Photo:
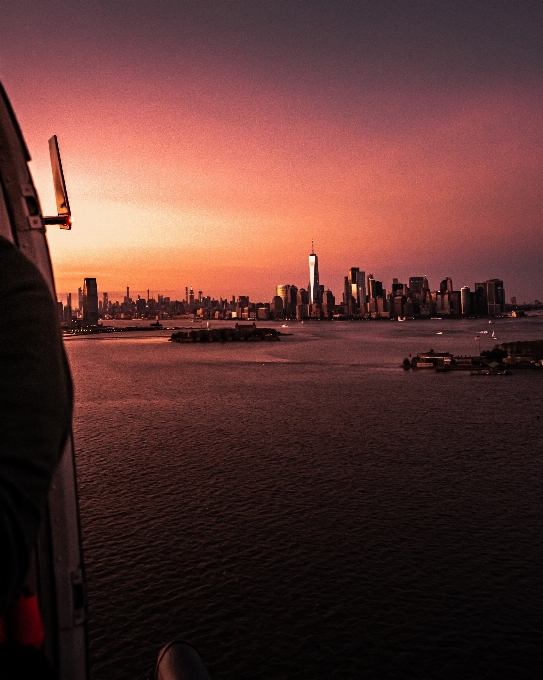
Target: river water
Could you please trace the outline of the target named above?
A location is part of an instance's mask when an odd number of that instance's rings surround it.
[[[477,353],[476,332],[493,329],[499,341],[543,338],[543,317],[513,320],[471,321],[291,323],[279,343],[169,344],[169,331],[66,339],[76,389],[75,440],[90,611],[89,628],[93,680],[132,680],[145,677],[164,642],[181,637],[197,646],[214,680],[265,678],[536,678],[541,670],[543,618],[543,374],[526,370],[504,378],[400,370],[402,358],[430,348],[464,354]],[[490,333],[481,336],[482,349],[492,347]]]

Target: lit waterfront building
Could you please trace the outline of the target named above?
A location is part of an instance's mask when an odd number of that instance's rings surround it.
[[[359,288],[358,287],[359,278],[361,273],[358,267],[349,268],[345,284],[345,301],[349,306],[349,313],[353,315],[357,313],[359,304],[358,295]]]
[[[296,312],[298,289],[295,285],[287,284],[282,285],[276,285],[276,294],[283,299],[283,312],[285,317],[296,318]]]
[[[320,302],[320,289],[319,282],[318,259],[317,255],[314,252],[313,241],[312,244],[312,251],[309,257],[309,270],[310,274],[309,289],[309,304],[312,305]]]
[[[366,289],[365,278],[365,271],[358,271],[356,279],[357,289],[357,294],[356,296],[358,305],[361,312],[363,311],[363,306],[365,306],[367,301]]]
[[[283,305],[283,309],[286,310],[288,306],[289,302],[289,293],[290,285],[286,284],[281,285],[276,285],[276,296],[281,297]]]

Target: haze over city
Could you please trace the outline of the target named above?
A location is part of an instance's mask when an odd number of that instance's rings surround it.
[[[425,275],[434,282],[449,274],[461,286],[496,276],[507,281],[507,295],[528,301],[541,297],[542,136],[542,10],[538,3],[470,2],[307,2],[265,1],[195,2],[40,2],[23,0],[4,7],[0,36],[0,75],[11,97],[33,159],[31,167],[46,215],[55,211],[46,139],[58,134],[74,219],[72,232],[48,229],[58,291],[76,291],[86,276],[98,277],[102,290],[151,290],[181,298],[187,284],[216,297],[244,292],[267,301],[276,284],[286,281],[307,285],[306,263],[312,238],[320,257],[321,283],[340,292],[347,267],[358,266],[385,281]]]

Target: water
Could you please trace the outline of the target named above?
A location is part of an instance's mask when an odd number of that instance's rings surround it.
[[[480,377],[398,369],[405,356],[429,349],[476,353],[475,331],[493,329],[500,341],[543,338],[543,317],[501,321],[355,322],[289,324],[294,335],[278,343],[182,345],[167,342],[168,333],[69,339],[66,343],[76,386],[75,436],[90,609],[89,630],[93,680],[144,678],[164,642],[181,637],[197,645],[214,680],[230,678],[427,678],[540,677],[543,620],[542,519],[543,461],[543,374],[527,371],[508,377]],[[493,344],[489,334],[482,337],[483,349]]]

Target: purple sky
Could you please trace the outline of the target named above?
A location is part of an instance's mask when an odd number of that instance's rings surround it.
[[[358,266],[390,286],[391,277],[427,274],[433,288],[449,274],[456,288],[490,277],[503,277],[507,295],[529,300],[542,296],[543,7],[537,2],[410,2],[208,1],[44,2],[19,0],[4,7],[0,31],[0,75],[16,111],[33,158],[32,169],[46,213],[54,209],[46,140],[55,132],[59,138],[74,217],[73,232],[49,231],[59,291],[75,291],[85,276],[97,276],[100,290],[147,289],[180,296],[187,284],[215,296],[250,293],[253,298],[270,299],[277,283],[308,284],[307,257],[313,237],[319,255],[322,281],[340,295],[342,277],[349,266]]]

